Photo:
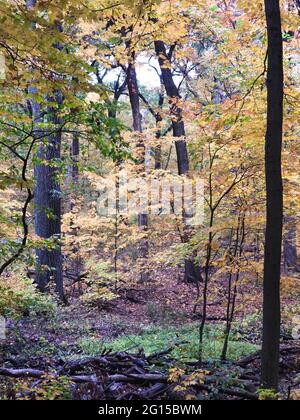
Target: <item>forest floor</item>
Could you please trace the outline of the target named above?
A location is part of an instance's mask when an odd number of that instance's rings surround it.
[[[195,287],[178,281],[178,273],[172,269],[153,275],[153,280],[146,284],[136,284],[132,287],[118,290],[119,296],[104,307],[82,304],[73,289],[67,306],[56,306],[44,316],[31,315],[17,319],[7,319],[7,339],[2,345],[1,363],[2,369],[8,369],[7,375],[4,370],[0,379],[0,393],[9,398],[44,398],[51,399],[63,394],[68,380],[84,373],[83,385],[76,385],[72,392],[72,398],[175,398],[184,398],[183,390],[174,392],[174,386],[170,388],[166,375],[170,368],[183,369],[186,377],[201,368],[209,378],[208,383],[200,381],[197,386],[185,384],[187,398],[203,398],[231,398],[254,399],[259,385],[259,351],[261,339],[261,289],[244,281],[238,295],[235,318],[228,350],[228,363],[220,364],[220,356],[223,344],[223,338],[226,292],[225,283],[222,289],[222,279],[211,291],[208,308],[208,321],[205,335],[202,364],[198,365],[198,332],[201,306],[193,313]],[[281,381],[281,395],[285,398],[290,394],[299,398],[300,342],[292,339],[290,328],[283,328],[282,334]],[[14,376],[9,369],[38,369],[38,383],[25,373],[16,374],[17,379],[8,379],[6,375]],[[296,306],[299,294],[283,296],[284,316]],[[109,373],[111,377],[117,374],[126,375],[120,381],[109,379],[109,385],[99,387],[99,376],[104,384],[103,374],[107,380]],[[69,363],[79,363],[72,371],[73,377],[69,379],[70,371],[64,367]],[[96,358],[104,357],[107,353],[111,354],[104,364]],[[160,376],[153,378],[146,377],[153,373]],[[131,374],[141,376],[132,380]],[[46,382],[42,392],[40,384]],[[81,362],[88,359],[82,368]],[[45,398],[44,388],[48,390]],[[60,381],[55,377],[59,373]]]

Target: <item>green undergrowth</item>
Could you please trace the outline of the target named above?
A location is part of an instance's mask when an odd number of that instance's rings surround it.
[[[93,355],[99,354],[105,349],[110,349],[113,351],[121,351],[136,352],[142,348],[147,355],[165,350],[172,347],[171,356],[175,359],[182,361],[192,361],[197,360],[199,344],[199,328],[198,324],[188,324],[181,327],[172,327],[144,326],[138,334],[122,335],[111,341],[102,341],[95,337],[87,337],[79,340],[77,344],[84,354]],[[224,342],[222,327],[218,325],[209,325],[205,330],[205,334],[203,348],[203,359],[208,360],[219,360]],[[252,353],[260,348],[256,345],[242,341],[241,337],[232,335],[229,342],[227,355],[228,359],[235,360]]]

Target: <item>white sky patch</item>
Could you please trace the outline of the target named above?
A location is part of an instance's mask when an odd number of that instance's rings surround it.
[[[141,88],[143,86],[150,90],[153,89],[160,90],[160,81],[159,77],[160,71],[158,62],[155,57],[150,58],[145,54],[140,54],[137,59],[136,66],[136,70],[138,82]],[[104,79],[104,83],[112,83],[116,81],[122,69],[118,68],[117,69],[113,69],[108,72]],[[174,80],[177,86],[180,83],[181,77],[175,75]],[[125,76],[123,71],[122,82]]]
[[[157,60],[153,58],[149,59],[148,57],[142,55],[138,58],[136,67],[137,77],[140,84],[145,86],[148,88],[160,88],[159,72],[160,74],[159,66]]]

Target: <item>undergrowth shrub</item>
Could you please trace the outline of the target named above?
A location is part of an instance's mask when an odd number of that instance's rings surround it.
[[[97,338],[93,337],[86,337],[79,340],[78,340],[77,344],[81,351],[85,354],[91,355],[93,356],[98,354],[102,352],[105,348],[103,341],[102,341]]]
[[[5,316],[24,316],[28,315],[49,316],[53,315],[56,311],[57,307],[55,300],[52,296],[40,293],[37,289],[33,281],[22,274],[17,274],[13,272],[9,276],[4,279],[0,280],[0,315]]]
[[[189,324],[178,328],[174,327],[169,327],[153,326],[143,327],[140,332],[136,334],[122,335],[115,339],[110,341],[104,341],[94,337],[86,337],[82,339],[77,343],[81,350],[86,354],[95,355],[106,349],[111,349],[114,351],[123,351],[136,352],[142,348],[147,355],[153,353],[163,351],[167,349],[171,349],[171,356],[181,362],[197,360],[199,347],[199,328],[198,324]],[[205,330],[205,335],[203,353],[204,359],[219,360],[223,345],[223,330],[219,325],[208,326]],[[236,360],[240,358],[256,351],[259,347],[254,344],[238,340],[232,334],[228,348],[228,359]]]
[[[118,297],[116,293],[115,294],[113,290],[114,286],[115,275],[112,271],[109,263],[103,262],[99,262],[91,258],[86,264],[88,274],[86,278],[86,282],[88,286],[87,290],[85,292],[81,297],[82,302],[100,307],[104,307],[109,304],[112,300]]]
[[[28,380],[19,380],[16,389],[17,399],[22,400],[71,400],[71,387],[73,383],[71,379],[66,376],[62,376],[56,377],[49,373],[43,376],[39,384],[34,387],[32,385]]]

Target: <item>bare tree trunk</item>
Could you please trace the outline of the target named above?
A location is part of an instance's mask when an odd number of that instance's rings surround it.
[[[178,175],[186,175],[189,171],[189,162],[187,146],[185,138],[185,129],[180,102],[181,98],[177,87],[174,81],[171,69],[171,48],[169,53],[167,53],[164,42],[160,40],[155,40],[155,51],[159,62],[162,78],[169,101],[172,122],[173,136],[179,139],[175,143],[177,157]],[[195,264],[194,258],[193,257],[185,259],[185,282],[198,283],[202,281],[198,264]],[[186,242],[188,241],[191,233],[187,225],[186,224],[184,237]],[[185,220],[185,215],[183,215],[183,216]]]
[[[168,56],[164,42],[159,40],[155,42],[155,49],[158,59],[164,84],[166,92],[169,98],[170,109],[172,117],[173,136],[181,139],[176,142],[177,161],[178,167],[178,172],[180,175],[187,174],[189,170],[189,163],[187,147],[185,139],[184,140],[185,134],[184,122],[182,116],[182,109],[178,103],[181,98],[177,87],[173,79],[173,78],[170,66],[170,60]]]
[[[34,202],[35,206],[35,233],[43,239],[48,239],[51,237],[56,237],[58,241],[54,249],[49,250],[47,245],[36,250],[37,261],[36,278],[37,288],[44,293],[51,278],[55,283],[55,288],[61,300],[65,301],[63,286],[62,260],[60,240],[61,236],[61,197],[59,181],[57,177],[58,173],[57,160],[60,159],[61,141],[61,131],[59,128],[61,122],[57,117],[53,109],[49,109],[48,113],[50,117],[50,132],[47,141],[40,144],[37,157],[40,162],[36,164],[34,169],[35,181]],[[33,99],[31,102],[32,116],[35,125],[38,124],[40,117],[40,108]],[[36,4],[36,0],[27,0],[26,5],[28,10],[33,9]],[[61,94],[58,92],[55,99],[60,106],[62,102]],[[35,88],[30,88],[34,94],[36,92]],[[35,25],[33,21],[33,30]],[[35,132],[39,132],[38,128]],[[58,50],[61,47],[57,46]]]
[[[295,221],[291,218],[286,222],[289,226],[283,238],[283,264],[285,273],[287,274],[291,271],[292,272],[299,271],[299,267],[297,255],[296,236],[296,225]]]
[[[77,212],[75,204],[76,204],[76,197],[78,188],[79,172],[79,160],[80,148],[79,137],[78,133],[74,133],[71,144],[70,149],[70,157],[71,163],[69,172],[71,192],[70,195],[70,211],[72,215],[70,221],[70,234],[74,236],[74,241],[72,247],[72,255],[74,255],[74,258],[72,258],[72,263],[71,267],[75,277],[76,281],[80,281],[81,277],[81,273],[84,267],[84,263],[82,258],[78,254],[80,250],[80,246],[78,242],[78,236],[80,228],[76,222],[74,222]]]
[[[140,112],[139,91],[137,80],[136,71],[134,65],[134,54],[133,56],[133,62],[129,64],[127,71],[127,84],[131,106],[132,111],[133,123],[133,128],[136,133],[138,138],[137,143],[137,147],[139,154],[138,158],[142,161],[141,165],[145,166],[145,147],[144,142],[142,138],[142,117]],[[148,215],[145,213],[138,213],[138,225],[139,229],[145,232],[148,230]],[[141,258],[146,261],[148,253],[148,242],[146,238],[142,238],[140,245]],[[147,270],[143,268],[140,278],[141,282],[145,282],[149,280],[149,274]]]
[[[228,282],[227,304],[226,317],[226,324],[224,334],[224,341],[222,350],[221,355],[221,360],[226,360],[229,341],[230,334],[234,316],[235,312],[235,307],[238,288],[237,288],[240,275],[240,269],[239,267],[234,274],[232,269],[230,270]],[[243,246],[245,238],[245,213],[242,214],[240,213],[236,230],[236,236],[234,245],[233,256],[233,263],[237,257],[241,259],[243,252]]]
[[[161,145],[160,141],[162,133],[161,131],[160,124],[161,123],[163,119],[161,113],[164,101],[164,87],[163,83],[162,76],[160,78],[160,91],[159,95],[158,106],[159,110],[155,113],[155,120],[157,129],[156,134],[156,138],[159,142],[156,146],[154,152],[154,159],[155,163],[154,165],[154,169],[161,169],[162,167]]]
[[[35,182],[35,233],[42,238],[47,239],[54,237],[58,238],[54,249],[49,250],[47,246],[36,249],[37,261],[38,266],[37,271],[36,280],[39,290],[43,292],[46,291],[49,281],[54,279],[56,291],[61,299],[64,300],[61,245],[60,246],[61,232],[61,192],[58,178],[59,168],[57,163],[60,159],[61,147],[61,132],[59,129],[60,121],[56,118],[55,111],[48,111],[52,113],[52,128],[49,130],[57,130],[57,132],[48,136],[47,143],[39,145],[38,158],[42,163],[37,163],[34,168]]]
[[[71,174],[72,180],[73,183],[77,183],[79,174],[79,170],[78,163],[80,150],[79,141],[79,137],[77,133],[75,133],[72,138],[71,148],[70,149],[72,164]]]
[[[268,95],[267,102],[267,127],[265,147],[265,161],[267,204],[264,267],[264,291],[263,314],[263,338],[261,362],[262,366],[261,381],[263,388],[278,390],[279,370],[280,324],[280,277],[283,213],[283,193],[281,167],[281,160],[283,113],[283,54],[281,24],[280,7],[280,0],[265,0],[265,8],[268,37],[268,61],[267,84]]]

